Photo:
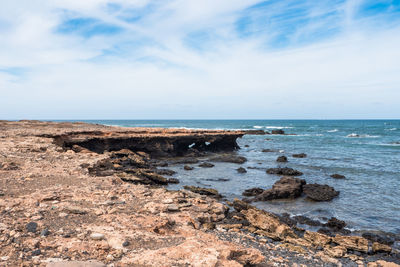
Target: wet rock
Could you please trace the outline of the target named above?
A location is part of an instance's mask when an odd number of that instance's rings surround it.
[[[175,178],[169,178],[168,181],[168,183],[176,184],[180,183],[179,179]]]
[[[261,151],[265,153],[272,152],[277,152],[280,150],[272,149],[264,149]]]
[[[181,159],[175,162],[175,163],[180,164],[195,164],[199,162],[200,161],[196,158],[188,157],[183,158],[185,159]]]
[[[347,178],[343,175],[337,174],[333,174],[329,176],[332,178],[337,179],[343,179]]]
[[[26,226],[26,230],[29,232],[35,233],[37,230],[38,224],[35,222],[29,222]]]
[[[332,239],[334,243],[338,244],[347,248],[353,250],[366,253],[368,252],[368,240],[362,237],[358,236],[347,236],[337,235]]]
[[[205,188],[193,186],[184,186],[184,189],[191,191],[198,194],[211,196],[216,198],[220,198],[222,197],[217,190],[209,188]]]
[[[194,168],[188,165],[186,165],[184,166],[184,170],[190,171],[188,170],[193,170]]]
[[[373,253],[389,253],[393,250],[392,249],[390,246],[376,242],[375,241],[372,245],[372,249]]]
[[[286,167],[284,168],[277,167],[279,168],[270,168],[265,171],[269,174],[283,175],[288,176],[299,176],[303,175],[303,173],[294,169]]]
[[[176,174],[176,172],[172,170],[166,169],[159,169],[155,170],[155,174],[156,173],[160,175],[164,175],[171,176],[175,174]]]
[[[90,236],[91,239],[94,240],[101,240],[105,239],[105,235],[101,233],[92,233]]]
[[[286,156],[279,156],[276,161],[279,162],[288,162],[288,160]]]
[[[248,209],[253,208],[253,207],[244,201],[238,199],[234,199],[233,203],[232,204],[235,210],[239,212],[243,210],[247,210]]]
[[[345,222],[334,217],[331,217],[325,225],[326,226],[334,230],[335,231],[339,231],[345,227],[346,225],[346,223]]]
[[[303,187],[306,183],[303,179],[296,178],[284,176],[273,185],[272,189],[265,190],[254,199],[256,201],[266,201],[276,199],[291,198],[295,198],[299,197],[302,193]]]
[[[251,188],[246,190],[241,194],[244,196],[256,196],[264,192],[264,190],[260,188],[256,188],[258,187],[254,188]]]
[[[393,245],[393,244],[395,241],[395,239],[391,234],[382,232],[366,232],[362,234],[362,238],[363,237],[373,242],[376,242],[388,245]]]
[[[264,135],[269,134],[269,132],[262,130],[247,130],[246,133],[248,135]]]
[[[202,163],[197,166],[201,167],[206,168],[211,168],[215,166],[216,165],[206,162]]]
[[[230,154],[226,154],[224,155],[220,155],[212,158],[211,160],[215,161],[216,162],[226,162],[231,163],[242,164],[246,162],[247,160],[246,158],[242,156],[238,156]]]
[[[293,154],[292,157],[297,158],[306,158],[307,156],[308,155],[304,153],[301,153],[297,154]]]
[[[241,167],[237,169],[236,169],[238,173],[243,173],[241,174],[246,173],[247,173],[247,170],[245,168]]]
[[[280,129],[276,129],[278,130],[272,130],[271,133],[272,134],[282,135],[285,134],[284,130]]]
[[[295,216],[292,218],[298,222],[298,223],[307,225],[312,226],[320,226],[323,224],[320,221],[311,219],[305,216],[298,215],[300,216]]]
[[[339,192],[334,189],[334,188],[327,185],[313,184],[308,184],[303,186],[303,190],[307,197],[312,200],[317,201],[329,201],[333,199],[335,197],[339,195]]]

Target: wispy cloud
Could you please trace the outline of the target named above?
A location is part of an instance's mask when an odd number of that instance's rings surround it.
[[[400,3],[396,1],[339,0],[333,1],[257,1],[222,0],[218,1],[173,0],[163,1],[139,0],[135,1],[113,0],[41,0],[36,1],[22,0],[2,3],[0,16],[0,118],[283,118],[400,117],[400,108],[396,100],[400,98]],[[372,103],[386,103],[380,106]]]

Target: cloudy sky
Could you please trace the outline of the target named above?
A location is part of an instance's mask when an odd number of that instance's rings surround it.
[[[245,0],[5,0],[0,0],[0,119],[253,119],[400,118],[400,1],[335,0],[325,1],[273,0],[267,1]]]

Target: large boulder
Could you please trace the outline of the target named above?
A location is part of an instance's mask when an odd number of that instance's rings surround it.
[[[272,186],[272,189],[266,190],[260,194],[254,199],[257,201],[264,201],[276,199],[289,198],[296,198],[302,195],[303,186],[307,182],[303,179],[284,176]]]
[[[282,168],[278,167],[279,168],[270,168],[265,171],[269,174],[283,175],[288,176],[299,176],[303,175],[303,173],[294,169],[286,167]]]
[[[339,195],[339,191],[336,191],[334,188],[327,185],[313,184],[308,184],[303,186],[303,191],[309,199],[316,201],[329,201],[333,199],[335,197]]]

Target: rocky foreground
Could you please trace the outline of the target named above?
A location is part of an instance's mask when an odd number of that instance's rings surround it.
[[[1,121],[0,129],[0,266],[337,266],[400,266],[398,252],[387,245],[357,236],[336,235],[332,236],[309,231],[293,226],[273,214],[259,210],[245,202],[236,199],[229,206],[219,201],[220,196],[215,190],[191,187],[178,191],[168,191],[163,185],[180,182],[172,178],[166,178],[170,173],[165,158],[184,163],[194,162],[197,156],[215,152],[214,160],[238,163],[246,160],[231,153],[223,154],[239,148],[235,140],[246,132],[218,131],[199,131],[111,127],[78,123],[57,123],[30,121],[13,122]],[[262,196],[267,197],[277,192],[269,191]],[[213,167],[209,164],[203,167]]]

